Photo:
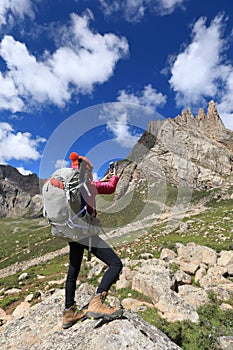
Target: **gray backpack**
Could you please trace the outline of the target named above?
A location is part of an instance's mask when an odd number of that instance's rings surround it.
[[[87,198],[91,196],[91,194],[88,188],[88,180],[87,173],[85,170],[85,164],[82,164],[79,168],[79,170],[71,168],[63,168],[56,170],[42,187],[42,193],[44,214],[48,219],[48,220],[51,225],[51,231],[54,236],[60,237],[70,241],[79,241],[85,237],[89,237],[99,232],[98,227],[94,224],[95,218],[87,212],[87,203],[86,205]]]

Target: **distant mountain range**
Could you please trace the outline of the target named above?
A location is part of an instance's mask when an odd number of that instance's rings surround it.
[[[42,208],[42,204],[39,187],[39,179],[36,174],[22,175],[18,170],[11,166],[7,165],[0,165],[0,217],[11,216],[40,215]]]
[[[190,109],[184,111],[174,119],[170,118],[150,122],[148,128],[141,137],[128,156],[126,160],[118,162],[117,168],[120,179],[117,189],[117,196],[121,197],[126,193],[136,188],[144,190],[146,185],[153,186],[154,181],[173,185],[177,187],[188,187],[199,190],[221,187],[226,179],[232,175],[233,159],[233,131],[226,129],[217,111],[214,101],[210,101],[208,106],[207,115],[201,108],[197,116],[193,115]],[[42,204],[39,187],[39,178],[34,174],[25,176],[19,173],[18,170],[8,165],[0,165],[0,217],[30,215],[37,216],[41,214]]]

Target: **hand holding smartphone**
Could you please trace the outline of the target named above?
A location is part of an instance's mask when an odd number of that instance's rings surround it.
[[[109,164],[110,170],[110,174],[113,175],[114,175],[115,163],[114,162],[110,162]]]

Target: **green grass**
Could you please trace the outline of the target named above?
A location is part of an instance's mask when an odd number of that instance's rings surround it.
[[[99,211],[98,217],[100,220],[103,227],[110,228],[115,228],[123,226],[134,221],[141,212],[145,206],[144,197],[138,192],[134,191],[133,193],[129,193],[124,196],[124,202],[120,199],[115,202],[108,202],[110,203],[111,212],[109,212],[110,209],[106,207],[104,211]]]
[[[17,263],[29,260],[31,259],[59,249],[67,244],[61,240],[56,239],[52,237],[50,230],[45,220],[41,219],[8,218],[5,218],[1,219],[0,232],[0,269],[11,265]]]
[[[128,287],[129,288],[124,288],[119,291],[116,292],[116,296],[122,301],[124,299],[129,297],[132,298],[145,302],[153,304],[151,298],[147,296]]]
[[[197,311],[199,315],[199,323],[193,323],[189,321],[182,321],[170,323],[159,316],[156,310],[150,309],[143,312],[139,312],[140,316],[148,322],[152,324],[168,335],[168,337],[172,340],[184,350],[217,350],[217,338],[221,336],[232,336],[233,322],[233,310],[224,311],[220,309],[218,300],[214,297],[211,302],[202,307],[198,308]]]
[[[217,251],[233,249],[233,200],[219,200],[215,195],[218,191],[212,196],[211,191],[206,192],[193,192],[192,202],[196,204],[200,200],[205,199],[209,195],[208,209],[200,214],[184,219],[177,226],[172,228],[165,223],[159,223],[146,230],[138,230],[125,237],[119,237],[112,241],[115,249],[121,258],[127,257],[133,259],[138,259],[141,253],[148,252],[158,259],[162,248],[166,247],[175,250],[175,244],[179,242],[185,244],[192,242],[210,247]],[[140,314],[143,318],[163,331],[184,350],[216,350],[216,338],[221,335],[231,335],[233,310],[224,311],[219,308],[219,301],[212,295],[210,303],[198,309],[199,322],[195,324],[188,321],[169,323],[158,315],[157,310],[149,309]],[[64,241],[52,238],[49,228],[43,219],[34,219],[7,218],[1,219],[0,234],[0,269],[17,262],[22,262],[56,250],[68,244]],[[35,296],[35,301],[39,300],[39,293],[48,289],[48,281],[62,279],[66,274],[67,270],[68,256],[64,255],[55,258],[45,263],[27,269],[28,278],[20,282],[18,278],[22,272],[0,279],[0,289],[18,288],[22,290],[19,295],[6,296],[0,295],[0,306],[7,310],[31,293]],[[113,196],[109,196],[104,210],[99,214],[103,225],[116,227],[123,226],[132,221],[139,216],[145,205],[146,195],[135,192],[125,209],[120,210],[120,202],[114,203],[116,214],[108,212],[107,207],[112,209],[113,201]],[[139,300],[150,302],[150,299],[142,294],[127,288],[113,293],[121,299],[130,296]],[[99,275],[87,280],[88,271],[85,262],[81,269],[79,277],[80,280],[97,286]],[[176,203],[177,189],[169,186],[166,200],[166,204],[171,206]],[[153,205],[150,210],[157,210],[157,206]],[[233,306],[233,298],[227,302]],[[43,275],[44,279],[38,279],[38,275]],[[175,272],[177,266],[172,266]],[[64,284],[59,287],[64,288]]]

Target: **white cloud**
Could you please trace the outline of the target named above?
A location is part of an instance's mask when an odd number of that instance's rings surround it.
[[[29,175],[33,173],[29,170],[27,170],[22,167],[17,167],[17,170],[23,175]]]
[[[55,73],[63,79],[63,80],[73,84],[81,91],[85,93],[93,91],[93,85],[97,83],[102,83],[108,80],[112,75],[117,61],[123,57],[128,53],[128,44],[125,38],[119,38],[114,34],[110,33],[102,35],[91,31],[89,24],[92,15],[89,11],[85,16],[81,17],[74,14],[72,16],[72,27],[65,39],[70,43],[69,46],[64,46],[60,48],[55,52],[50,61]],[[63,68],[65,64],[66,69]]]
[[[101,8],[106,16],[111,16],[116,13],[120,13],[127,21],[132,22],[137,22],[141,20],[145,16],[147,12],[151,12],[156,15],[165,15],[170,14],[178,7],[184,4],[188,0],[114,0],[116,1],[108,0],[99,0]]]
[[[193,103],[195,104],[201,101],[204,95],[205,97],[213,97],[217,92],[217,81],[221,76],[221,54],[224,48],[224,42],[221,36],[223,25],[223,17],[217,16],[208,28],[205,24],[207,19],[201,17],[195,24],[193,28],[193,40],[190,45],[186,47],[182,53],[178,54],[171,70],[172,75],[169,81],[171,86],[176,93],[177,105],[183,105]]]
[[[158,3],[158,7],[160,15],[165,15],[170,14],[179,6],[184,4],[186,0],[158,0],[157,3]]]
[[[201,18],[194,24],[192,32],[192,41],[175,59],[171,69],[172,76],[169,81],[172,89],[175,91],[177,105],[182,107],[195,106],[205,103],[205,99],[214,99],[216,103],[218,111],[224,123],[227,128],[233,129],[233,67],[227,58],[226,54],[228,39],[223,37],[225,22],[224,17],[220,15],[215,17],[209,26],[206,25],[206,18]]]
[[[67,161],[63,159],[59,159],[61,160],[57,160],[55,164],[55,169],[59,169],[65,167],[69,167],[70,165],[71,164]]]
[[[151,84],[147,84],[144,88],[140,93],[138,92],[135,94],[129,93],[124,90],[119,91],[119,95],[117,98],[118,101],[121,102],[137,104],[142,106],[150,108],[154,110],[155,109],[159,106],[163,106],[166,102],[166,96],[154,89]]]
[[[120,38],[115,35],[110,33],[102,35],[98,33],[94,33],[89,26],[89,22],[92,17],[91,13],[87,12],[83,17],[73,14],[70,27],[63,28],[57,35],[61,42],[65,43],[58,48],[54,53],[50,54],[47,51],[42,60],[31,54],[25,44],[15,40],[12,36],[5,36],[0,44],[0,55],[7,64],[8,70],[2,76],[2,85],[4,93],[0,94],[0,109],[9,109],[14,112],[23,110],[25,106],[36,104],[49,103],[62,107],[71,98],[72,94],[87,93],[91,93],[96,83],[100,84],[106,82],[113,74],[115,66],[119,60],[128,53],[128,44],[125,38]],[[11,101],[7,100],[7,91],[11,87],[13,96]]]
[[[0,5],[0,28],[4,25],[11,25],[15,20],[24,19],[25,16],[29,16],[29,17],[33,18],[34,16],[33,6],[31,0],[1,0]]]
[[[0,125],[0,163],[4,163],[12,159],[21,160],[36,160],[40,158],[40,153],[39,155],[38,148],[40,143],[44,143],[46,140],[43,138],[38,137],[33,139],[31,134],[27,132],[23,133],[19,132],[15,132],[15,131],[9,123],[2,122]]]
[[[118,108],[113,111],[111,108],[111,117],[107,122],[108,129],[113,133],[115,141],[122,146],[130,149],[135,145],[139,138],[140,138],[141,134],[132,134],[132,129],[131,131],[128,122],[129,124],[129,118],[128,114],[125,110],[124,105],[122,109],[122,110]]]
[[[118,103],[107,105],[106,104],[100,114],[100,118],[106,122],[108,128],[114,136],[114,141],[118,143],[121,147],[132,148],[141,136],[141,135],[135,127],[139,125],[139,120],[144,120],[144,127],[148,117],[150,119],[155,112],[157,107],[165,104],[166,100],[166,96],[161,93],[159,93],[153,88],[151,84],[149,84],[144,87],[142,91],[138,91],[134,94],[130,93],[125,90],[120,90],[117,99]]]
[[[135,144],[138,140],[141,135],[133,132],[129,125],[130,121],[130,112],[127,107],[126,103],[112,103],[109,105],[107,104],[103,106],[102,110],[100,112],[99,118],[105,122],[109,131],[113,134],[115,142],[122,147],[125,147],[131,149]]]
[[[24,109],[24,104],[23,100],[19,97],[19,92],[15,85],[13,80],[8,76],[6,74],[5,78],[0,71],[0,87],[1,85],[0,94],[0,109],[4,109],[12,111],[13,113]]]
[[[224,123],[227,128],[233,130],[233,66],[226,66],[225,69],[226,67],[227,74],[225,78],[225,82],[224,93],[223,93],[221,98],[217,104],[217,108],[220,115]]]
[[[47,62],[38,62],[34,56],[30,54],[25,45],[25,44],[15,40],[12,36],[5,36],[0,45],[0,54],[7,64],[9,70],[5,76],[5,80],[11,81],[13,86],[15,86],[18,93],[18,99],[27,99],[32,98],[34,103],[36,102],[41,103],[47,101],[55,104],[59,106],[63,105],[64,101],[70,97],[67,87],[67,84],[62,81],[53,71]]]

